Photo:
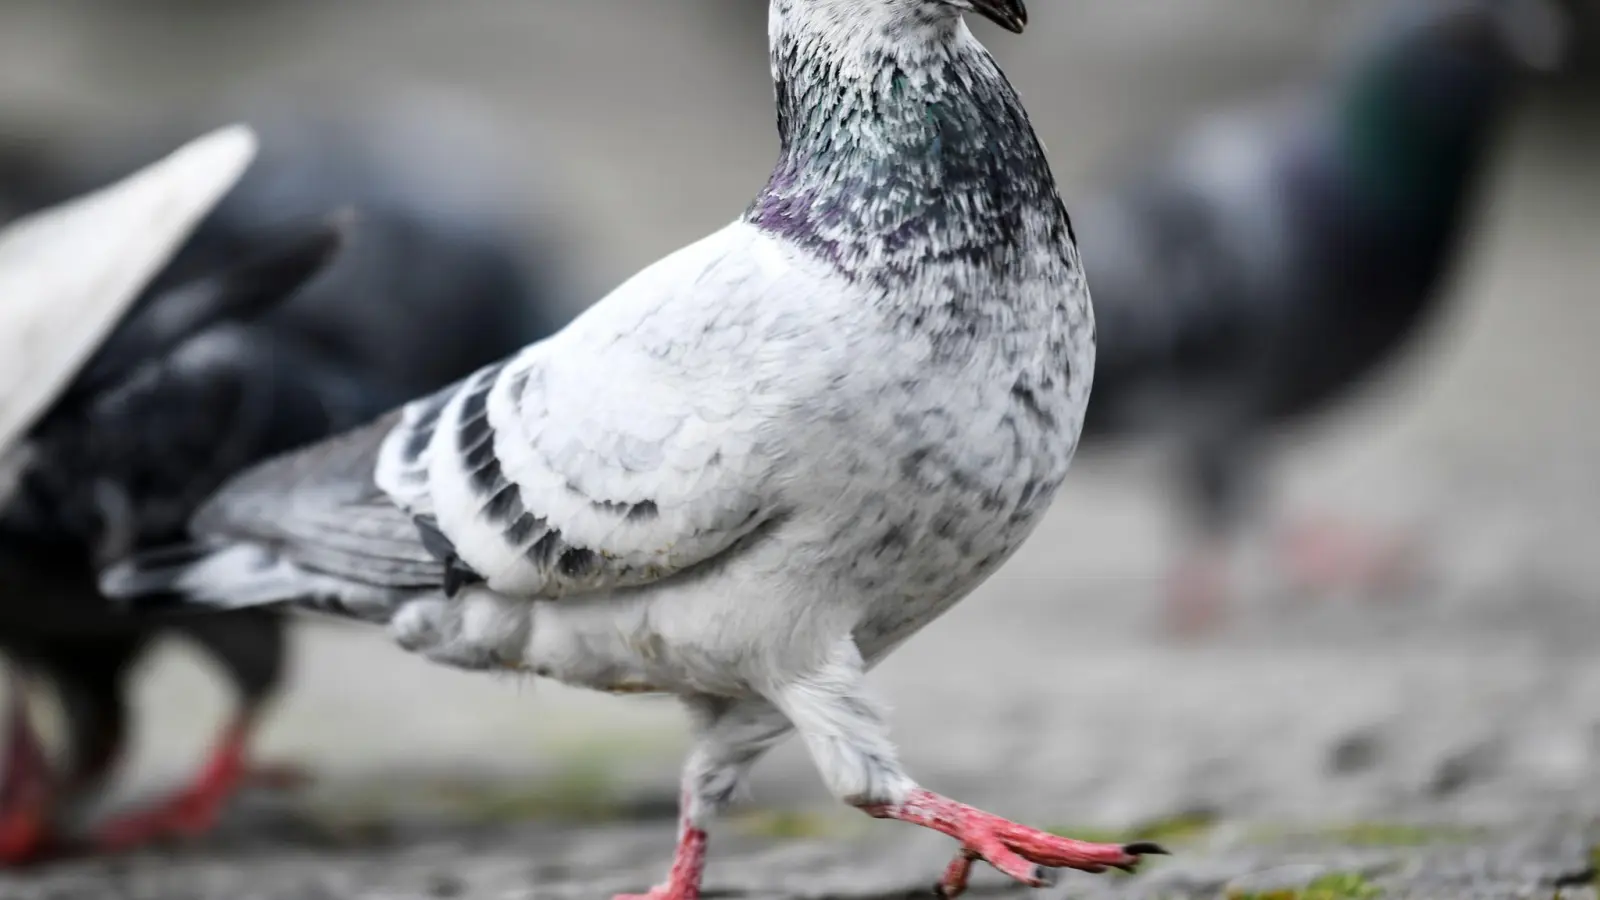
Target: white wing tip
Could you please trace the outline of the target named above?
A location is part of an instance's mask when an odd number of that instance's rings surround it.
[[[259,140],[249,125],[235,124],[215,130],[183,145],[168,156],[108,186],[0,227],[0,295],[4,295],[5,332],[0,333],[0,449],[8,446],[61,391],[126,310],[203,219],[237,183],[256,156]]]
[[[215,130],[191,141],[170,154],[160,168],[181,167],[216,173],[216,182],[228,185],[233,184],[254,159],[259,149],[259,140],[254,130],[248,124],[236,123]]]

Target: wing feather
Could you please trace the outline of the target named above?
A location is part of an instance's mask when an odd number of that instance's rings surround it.
[[[356,431],[260,467],[227,487],[194,521],[196,536],[207,542],[243,542],[266,546],[294,567],[355,582],[350,588],[387,587],[445,589],[462,577],[481,578],[493,589],[515,597],[561,598],[649,583],[711,560],[782,512],[772,476],[777,456],[759,440],[767,414],[738,415],[742,373],[702,347],[677,356],[676,334],[722,341],[720,328],[703,327],[726,306],[705,301],[702,273],[725,257],[719,244],[709,240],[657,265],[686,271],[643,273],[613,296],[607,311]],[[667,314],[700,318],[659,329],[647,319]],[[749,292],[744,308],[761,307],[744,277],[725,288]],[[661,296],[661,283],[697,290],[701,294]],[[692,356],[713,373],[685,365],[680,355]]]
[[[13,223],[0,232],[0,293],[9,317],[0,337],[0,449],[7,448],[66,387],[140,293],[218,200],[233,186],[255,154],[256,140],[247,128],[236,125],[197,139],[164,159],[111,186]]]
[[[649,342],[649,330],[615,311],[606,328],[578,326],[464,380],[446,399],[436,396],[410,405],[382,449],[376,483],[412,514],[431,513],[463,562],[497,590],[511,595],[557,597],[648,583],[709,560],[741,540],[777,510],[764,475],[774,462],[757,440],[757,416],[741,427],[716,380],[698,381],[667,348]],[[672,282],[705,290],[705,282],[678,272]],[[690,260],[713,266],[716,255],[693,256]],[[626,311],[628,296],[614,297]]]

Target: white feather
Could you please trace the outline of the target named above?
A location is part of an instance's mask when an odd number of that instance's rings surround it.
[[[412,405],[381,453],[376,483],[412,512],[431,511],[463,560],[499,591],[521,596],[556,596],[576,590],[644,582],[710,558],[759,525],[773,459],[758,446],[763,417],[735,414],[784,405],[805,389],[796,382],[762,376],[761,365],[781,369],[792,355],[773,348],[766,362],[746,360],[747,339],[767,332],[802,356],[820,339],[813,330],[785,326],[779,295],[793,291],[790,251],[747,225],[735,224],[643,270],[559,335],[526,349],[499,371],[486,402],[502,474],[519,492],[523,507],[546,524],[514,546],[503,537],[504,525],[484,518],[486,499],[470,485],[457,437],[465,399],[488,373],[469,378],[444,407],[428,447],[414,466],[401,463],[401,451],[427,400]],[[554,529],[565,544],[595,550],[605,560],[598,570],[574,580],[527,556],[526,550]],[[629,517],[626,510],[647,503],[648,513]]]

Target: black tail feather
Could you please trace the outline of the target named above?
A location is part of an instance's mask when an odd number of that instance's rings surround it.
[[[140,613],[191,609],[191,604],[184,595],[173,589],[180,574],[210,554],[210,549],[198,543],[172,545],[138,553],[135,557],[115,564],[100,574],[101,592],[127,610]]]

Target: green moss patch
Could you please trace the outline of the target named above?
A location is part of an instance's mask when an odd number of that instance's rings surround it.
[[[1382,896],[1382,890],[1361,874],[1352,872],[1331,872],[1320,875],[1303,886],[1274,888],[1256,892],[1246,892],[1230,890],[1225,893],[1227,900],[1376,900]]]

